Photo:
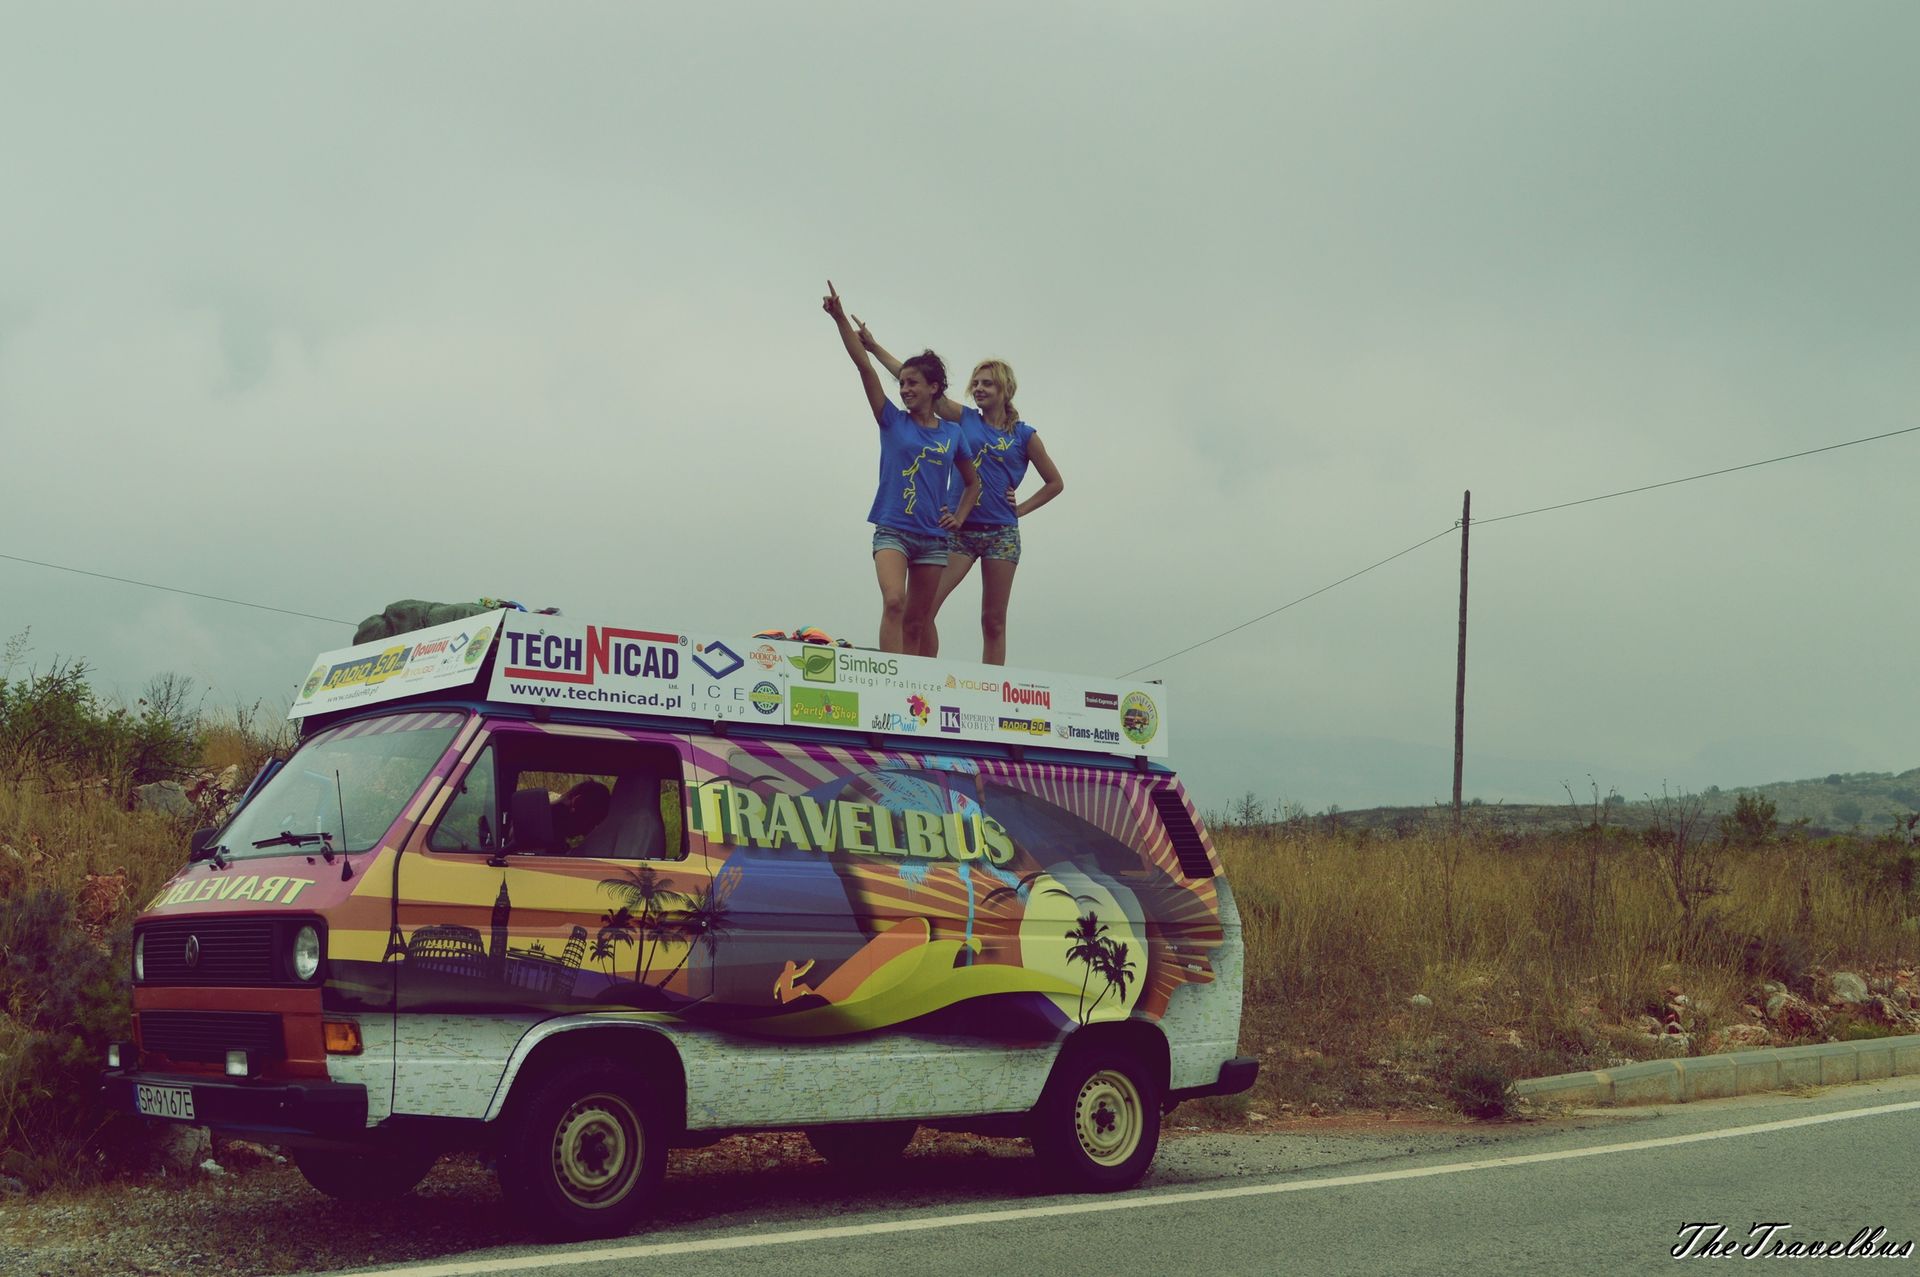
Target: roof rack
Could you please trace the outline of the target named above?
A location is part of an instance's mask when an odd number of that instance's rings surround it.
[[[487,682],[483,694],[489,702],[701,722],[721,731],[728,722],[864,735],[875,734],[1036,747],[1142,758],[1165,758],[1169,751],[1166,691],[1159,683],[1135,683],[783,640],[710,636],[678,629],[602,625],[503,609],[320,655],[288,715],[296,719]]]

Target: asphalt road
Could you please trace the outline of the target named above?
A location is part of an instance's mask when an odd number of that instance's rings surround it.
[[[1196,1136],[1168,1142],[1143,1188],[1117,1197],[1047,1197],[1037,1192],[1016,1158],[942,1165],[938,1158],[910,1158],[886,1187],[782,1205],[778,1183],[705,1216],[680,1202],[655,1229],[612,1243],[557,1247],[509,1247],[385,1271],[419,1277],[535,1271],[597,1277],[672,1269],[676,1274],[777,1273],[784,1277],[878,1273],[1629,1273],[1665,1270],[1717,1248],[1849,1242],[1866,1229],[1880,1246],[1911,1245],[1920,1265],[1920,1197],[1910,1151],[1920,1145],[1920,1078],[1898,1078],[1798,1096],[1753,1096],[1660,1109],[1615,1110],[1570,1120],[1434,1130]]]

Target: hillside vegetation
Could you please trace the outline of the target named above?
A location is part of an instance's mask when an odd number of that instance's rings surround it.
[[[1591,809],[1596,802],[1603,807],[1606,824],[1641,831],[1658,822],[1663,807],[1680,798],[1697,803],[1710,821],[1732,815],[1743,798],[1769,803],[1783,827],[1799,826],[1807,835],[1878,834],[1920,807],[1920,767],[1898,773],[1835,773],[1819,778],[1726,789],[1715,786],[1697,794],[1644,795],[1635,800],[1616,793],[1569,790],[1568,802],[1548,804],[1470,802],[1477,828],[1513,831],[1564,831],[1582,827],[1593,819]],[[1294,804],[1269,807],[1250,793],[1211,819],[1246,826],[1317,825],[1324,828],[1403,834],[1452,828],[1451,806],[1379,807],[1310,813]]]

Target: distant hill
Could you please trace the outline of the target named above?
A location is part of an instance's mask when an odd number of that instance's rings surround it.
[[[1714,786],[1696,795],[1709,822],[1732,811],[1739,796],[1748,793],[1773,801],[1781,826],[1804,818],[1812,834],[1835,834],[1856,831],[1871,834],[1886,830],[1894,819],[1920,810],[1920,767],[1899,773],[1834,773],[1823,778],[1777,782],[1728,790]],[[1495,828],[1544,830],[1583,825],[1593,818],[1591,791],[1580,804],[1506,804],[1475,801],[1471,811],[1475,823]],[[1449,806],[1381,807],[1323,813],[1319,819],[1331,819],[1346,827],[1405,832],[1451,819]],[[1607,822],[1626,828],[1643,828],[1650,824],[1662,802],[1661,798],[1629,800],[1617,795],[1606,802]]]

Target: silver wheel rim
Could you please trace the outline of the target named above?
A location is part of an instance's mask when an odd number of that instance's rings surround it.
[[[639,1173],[644,1147],[639,1119],[631,1103],[616,1094],[597,1093],[575,1100],[557,1123],[550,1153],[555,1182],[569,1201],[583,1208],[598,1209],[616,1204],[630,1192]]]
[[[1142,1137],[1143,1117],[1141,1095],[1133,1081],[1122,1072],[1106,1069],[1095,1073],[1084,1082],[1077,1096],[1074,1111],[1074,1126],[1079,1145],[1089,1159],[1099,1165],[1111,1167],[1123,1164],[1137,1151]]]

